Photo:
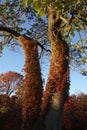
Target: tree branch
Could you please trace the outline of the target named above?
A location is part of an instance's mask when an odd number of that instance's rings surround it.
[[[60,15],[60,19],[65,23],[68,24],[69,22],[67,19],[61,16]]]
[[[21,34],[14,30],[10,28],[6,27],[0,26],[0,31],[6,32],[13,35],[18,41],[18,37],[21,36]],[[39,45],[43,52],[43,50],[44,50],[48,52],[49,51],[50,52],[52,51],[45,49],[47,48],[43,48],[45,47],[38,42],[38,47]],[[25,39],[29,39],[30,40],[31,39],[32,41],[32,39],[25,35],[22,35]]]
[[[17,33],[18,32],[10,28],[6,27],[0,26],[0,31],[3,31],[11,34],[15,37],[19,37],[20,35],[21,34]]]
[[[87,24],[87,20],[83,19],[85,18],[79,17],[77,18],[80,19],[82,21],[86,24]]]
[[[45,50],[46,52],[50,52],[50,53],[52,52],[48,49],[44,48],[45,47],[38,42],[38,44],[42,50],[42,51]]]

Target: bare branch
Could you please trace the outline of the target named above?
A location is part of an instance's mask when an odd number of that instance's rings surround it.
[[[86,24],[87,24],[87,20],[83,19],[82,17],[78,17],[78,19],[79,19],[85,23]]]
[[[50,53],[52,52],[48,49],[44,48],[44,45],[41,45],[38,41],[38,44],[42,50],[42,53],[44,49],[46,52],[50,52]]]
[[[10,28],[6,27],[0,26],[0,31],[4,31],[11,34],[15,37],[19,37],[20,35],[21,34],[17,33],[18,32]]]
[[[63,22],[64,20],[64,23],[68,24],[69,22],[67,19],[61,16],[60,17],[60,18]]]
[[[0,26],[0,31],[4,31],[10,34],[12,34],[18,41],[18,37],[22,35],[21,34],[14,30],[10,28],[6,27]],[[42,50],[42,51],[45,50],[47,52],[51,52],[51,51],[43,47],[45,46],[41,45],[38,41],[38,44]],[[27,37],[29,36],[23,35],[24,37],[25,38],[30,40],[32,38]]]

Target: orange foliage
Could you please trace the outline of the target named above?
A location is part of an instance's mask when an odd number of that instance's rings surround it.
[[[40,110],[40,106],[42,99],[42,89],[43,91],[42,85],[42,81],[40,67],[38,56],[38,48],[37,44],[38,45],[37,41],[32,40],[22,36],[21,37],[20,35],[19,40],[21,43],[24,51],[25,57],[25,66],[24,71],[25,69],[25,75],[26,73],[25,78],[24,87],[25,91],[23,99],[23,111],[22,109],[23,113],[23,118],[24,126],[23,126],[25,130],[30,129],[34,123],[37,118],[38,118]]]
[[[57,44],[59,43],[55,43],[51,45],[53,46],[52,50],[52,54],[51,59],[50,70],[47,84],[46,85],[46,89],[43,96],[43,101],[41,106],[43,109],[42,108],[42,113],[47,114],[45,113],[47,108],[48,111],[48,107],[51,101],[52,96],[54,92],[59,92],[61,97],[61,102],[65,102],[67,100],[68,96],[68,91],[70,82],[69,81],[69,48],[66,42],[66,44],[65,44],[61,42],[62,43]]]
[[[4,74],[1,74],[0,77],[0,93],[3,94],[3,93],[9,95],[9,97],[12,93],[16,93],[15,92],[20,86],[23,82],[23,75],[22,75],[18,73],[13,71],[14,72],[10,71]]]
[[[14,96],[10,97],[6,95],[0,95],[0,130],[21,130],[21,105],[18,100],[17,97]]]
[[[86,130],[87,124],[87,96],[83,94],[81,94],[77,96],[74,95],[70,97],[68,102],[65,104],[64,115],[64,126],[66,129],[67,130]]]

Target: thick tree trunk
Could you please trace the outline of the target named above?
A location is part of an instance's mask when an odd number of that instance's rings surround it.
[[[23,108],[22,112],[23,116],[23,123],[22,130],[31,130],[32,127],[34,123],[37,119],[37,118],[39,115],[40,111],[40,107],[42,99],[42,89],[43,91],[42,85],[42,81],[40,67],[38,56],[38,46],[37,41],[36,41],[29,39],[26,38],[22,36],[19,36],[18,40],[22,43],[22,46],[24,51],[25,57],[25,68],[24,68],[26,76],[25,74],[25,80],[24,85],[25,91],[23,99]]]
[[[56,9],[49,8],[48,19],[48,26],[49,38],[51,46],[51,50],[52,54],[51,57],[50,70],[48,80],[46,87],[46,89],[44,93],[43,101],[41,106],[42,108],[42,113],[40,114],[43,114],[45,118],[45,130],[61,130],[62,123],[62,119],[63,115],[64,104],[68,97],[69,81],[69,48],[67,43],[63,40],[62,41],[62,36],[60,32],[59,31],[60,26],[61,22],[60,17],[59,19],[58,14],[56,10]]]

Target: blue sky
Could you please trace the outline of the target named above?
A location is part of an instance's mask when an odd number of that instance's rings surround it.
[[[23,49],[18,49],[20,50],[16,53],[17,52],[13,52],[6,48],[7,49],[4,49],[2,57],[0,57],[0,73],[4,73],[8,71],[15,71],[23,74],[23,69],[22,71],[24,64],[24,60],[25,62],[24,58],[24,54],[22,50]],[[70,93],[71,94],[78,94],[82,92],[86,94],[87,94],[87,76],[83,76],[80,74],[74,71],[71,71],[70,80],[71,78]],[[43,76],[45,79],[46,81],[47,77],[48,71],[47,72],[49,65],[45,64],[47,65],[43,68],[42,74],[43,72]]]

